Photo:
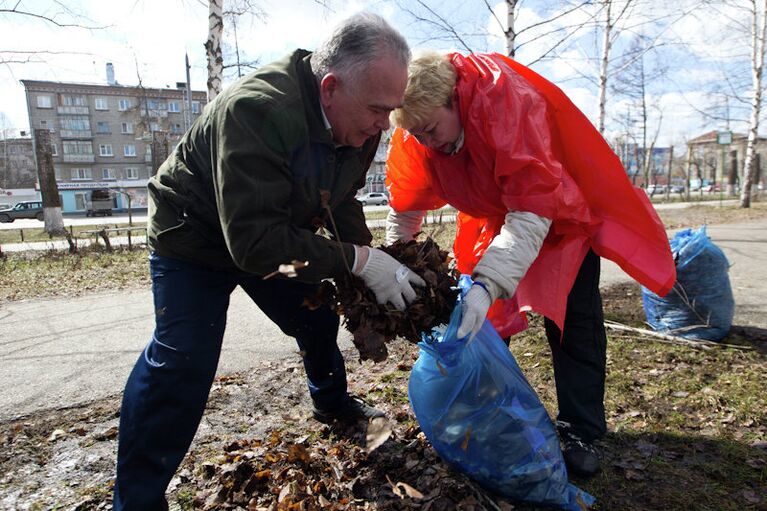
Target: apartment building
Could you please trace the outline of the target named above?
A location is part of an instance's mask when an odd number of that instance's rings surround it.
[[[116,210],[127,208],[127,195],[131,195],[131,208],[147,208],[147,182],[190,125],[200,114],[206,102],[206,92],[192,91],[191,101],[188,100],[185,83],[178,83],[176,88],[162,89],[120,85],[115,81],[111,64],[107,64],[107,85],[21,80],[25,88],[30,128],[50,130],[56,179],[62,202],[62,212],[84,212],[90,191],[99,188],[113,189]]]
[[[22,188],[34,188],[36,181],[36,171],[32,141],[30,137],[21,137],[19,138],[4,138],[0,139],[0,189],[4,190]]]

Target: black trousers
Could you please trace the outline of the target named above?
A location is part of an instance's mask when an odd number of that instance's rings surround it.
[[[559,409],[557,420],[569,423],[575,433],[588,442],[601,438],[606,431],[604,400],[606,365],[606,336],[601,296],[599,291],[600,259],[593,251],[589,250],[584,260],[568,297],[563,334],[552,320],[545,319],[545,330],[551,348]]]

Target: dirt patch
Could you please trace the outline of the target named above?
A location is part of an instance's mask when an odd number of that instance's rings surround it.
[[[310,404],[300,359],[262,364],[254,370],[217,379],[194,444],[169,489],[168,497],[174,509],[294,509],[375,510],[532,509],[488,493],[441,461],[422,435],[407,400],[407,379],[418,352],[416,346],[395,340],[388,361],[377,365],[348,360],[350,390],[387,412],[393,432],[386,442],[371,453],[365,451],[365,425],[329,427],[310,419]],[[755,350],[715,349],[705,350],[658,343],[647,337],[610,335],[606,406],[610,432],[602,443],[604,469],[595,479],[573,481],[598,498],[597,510],[676,510],[701,509],[722,510],[765,509],[767,490],[767,399],[764,392],[765,357]],[[117,396],[76,408],[45,411],[0,425],[0,509],[110,509],[119,407]],[[533,317],[531,328],[513,339],[511,350],[552,415],[556,409],[549,354],[540,317]],[[641,298],[634,287],[621,285],[604,291],[606,316],[626,324],[641,324]],[[757,345],[758,339],[745,338],[744,342]]]

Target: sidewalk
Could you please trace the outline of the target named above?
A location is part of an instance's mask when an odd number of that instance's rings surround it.
[[[4,368],[0,375],[0,422],[39,410],[69,406],[120,393],[137,356],[153,331],[152,293],[147,289],[78,297],[12,302],[0,305],[0,362]],[[735,325],[767,328],[767,219],[751,223],[709,226],[708,234],[725,253],[731,262],[730,278],[736,302]],[[224,374],[256,367],[262,360],[300,357],[297,346],[263,315],[239,287],[232,296],[219,371]],[[631,279],[613,263],[603,260],[601,286],[605,288]],[[349,333],[341,327],[338,343],[344,351],[352,349]]]

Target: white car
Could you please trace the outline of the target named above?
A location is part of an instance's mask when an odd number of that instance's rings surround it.
[[[389,201],[388,197],[385,193],[375,192],[370,192],[357,197],[357,199],[363,206],[370,205],[387,205]]]

